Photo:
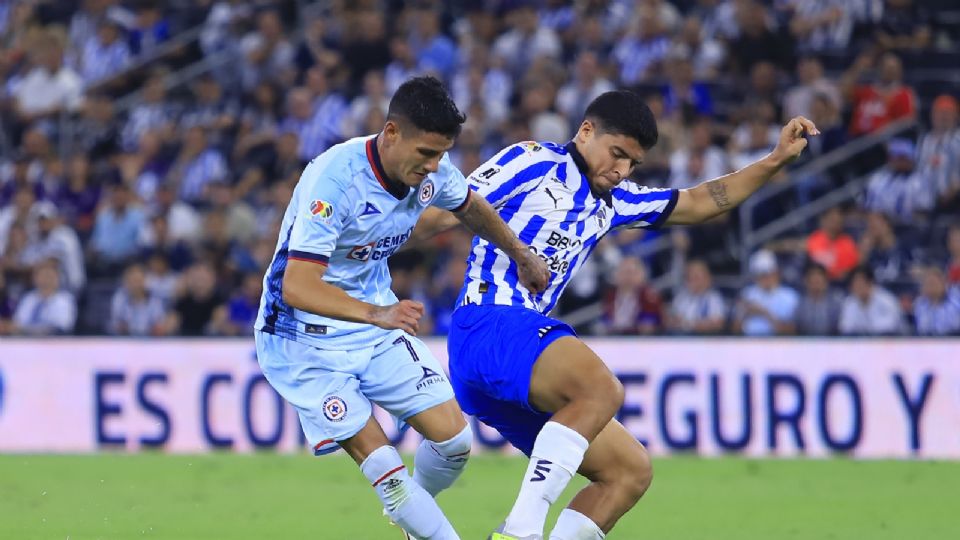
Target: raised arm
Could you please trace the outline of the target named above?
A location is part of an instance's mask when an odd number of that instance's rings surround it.
[[[778,171],[798,157],[807,144],[804,134],[815,136],[820,133],[810,120],[799,116],[790,120],[783,128],[776,148],[768,155],[742,169],[730,174],[704,182],[692,188],[680,191],[675,209],[666,220],[666,224],[694,224],[704,222],[737,206],[767,183]]]

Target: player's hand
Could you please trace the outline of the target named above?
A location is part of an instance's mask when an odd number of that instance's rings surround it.
[[[412,335],[416,336],[419,328],[419,319],[424,315],[424,307],[422,303],[409,300],[403,300],[397,303],[387,306],[379,306],[375,308],[371,316],[371,323],[376,326],[386,329],[401,329]]]
[[[815,136],[821,134],[813,122],[801,116],[798,116],[793,118],[782,128],[779,141],[773,152],[773,154],[779,164],[787,164],[797,159],[803,150],[807,145],[807,141],[804,135]]]
[[[539,293],[544,291],[548,287],[550,276],[550,272],[544,260],[530,250],[525,250],[525,254],[520,260],[516,261],[518,269],[518,276],[521,284],[533,293]]]

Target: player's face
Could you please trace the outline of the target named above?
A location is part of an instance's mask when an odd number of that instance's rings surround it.
[[[388,122],[384,130],[385,142],[382,157],[384,168],[390,176],[406,185],[414,187],[419,186],[427,175],[438,170],[440,158],[453,146],[454,140],[441,134],[423,131],[417,129],[411,126],[406,126],[402,129],[392,122]]]
[[[618,185],[629,176],[633,169],[643,161],[645,155],[645,151],[636,139],[624,135],[607,133],[596,130],[590,121],[585,121],[577,135],[577,146],[583,155],[590,171],[589,178],[592,187],[596,192],[603,193],[607,192]]]

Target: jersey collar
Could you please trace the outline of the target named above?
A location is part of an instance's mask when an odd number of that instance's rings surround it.
[[[578,169],[583,179],[583,181],[589,183],[588,176],[588,167],[585,159],[577,148],[575,142],[572,140],[565,145],[565,148],[572,158]],[[591,186],[591,192],[596,198],[604,201],[607,207],[612,207],[612,197],[610,192],[602,193],[599,194],[593,191]]]
[[[409,193],[411,188],[401,183],[390,178],[384,170],[377,147],[376,142],[379,136],[375,136],[366,142],[366,153],[368,160],[376,178],[382,187],[397,200],[403,200]]]

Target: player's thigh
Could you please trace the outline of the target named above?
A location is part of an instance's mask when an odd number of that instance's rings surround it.
[[[637,491],[640,496],[652,480],[652,464],[648,453],[644,446],[616,420],[611,420],[590,444],[578,471],[582,475],[595,482],[624,484]]]
[[[386,410],[402,422],[407,422],[413,417],[436,408],[440,408],[420,418],[420,423],[434,421],[454,422],[462,428],[462,416],[454,398],[453,391],[442,367],[424,343],[415,337],[399,332],[377,346],[365,372],[360,375],[361,391],[372,401]]]
[[[530,383],[529,402],[539,410],[546,412],[556,412],[572,401],[580,399],[591,399],[609,401],[618,408],[623,399],[623,388],[619,381],[599,357],[585,344],[574,336],[563,336],[549,344],[540,354],[533,366]]]
[[[266,379],[279,394],[294,407],[298,414],[303,431],[315,454],[320,455],[337,450],[339,442],[353,437],[365,427],[371,417],[372,409],[370,401],[362,393],[359,380],[354,374],[328,369],[331,363],[348,363],[353,353],[346,351],[326,351],[274,335],[256,332],[255,337],[258,361]]]

